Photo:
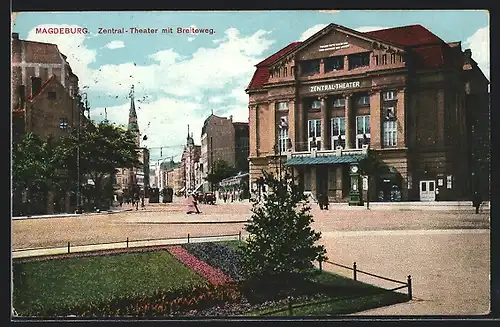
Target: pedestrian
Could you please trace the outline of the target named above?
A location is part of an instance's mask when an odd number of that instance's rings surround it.
[[[321,211],[322,209],[323,211],[323,193],[319,193],[318,198],[317,196],[319,206]]]
[[[325,191],[323,198],[323,205],[325,210],[328,210],[329,202],[328,195]]]
[[[191,214],[194,213],[198,214],[201,213],[198,208],[197,203],[197,201],[194,195],[193,194],[189,194],[186,201],[187,209],[187,214]]]
[[[227,201],[227,193],[225,192],[223,194],[223,198],[225,204]]]
[[[475,209],[475,213],[477,214],[479,213],[479,209],[482,202],[482,199],[480,193],[476,191],[473,196],[473,206]]]
[[[440,199],[439,188],[436,188],[435,191],[435,201],[440,201]]]

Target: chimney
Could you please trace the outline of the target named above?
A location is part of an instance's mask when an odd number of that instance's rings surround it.
[[[19,33],[12,33],[12,39],[15,40],[19,40]]]
[[[232,123],[233,120],[233,115],[230,115],[229,118]]]
[[[40,91],[41,87],[41,78],[39,77],[31,77],[32,85],[31,92],[32,96],[35,96]]]
[[[23,109],[25,108],[26,98],[26,92],[25,85],[19,85],[18,88],[18,94],[19,104],[19,108]]]

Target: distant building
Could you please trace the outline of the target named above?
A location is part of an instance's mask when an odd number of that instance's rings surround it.
[[[131,168],[119,168],[116,174],[116,182],[115,189],[125,190],[126,189],[130,190],[134,185],[138,185],[143,191],[150,183],[150,168],[149,164],[150,156],[148,149],[140,146],[141,140],[141,134],[138,125],[134,99],[134,90],[132,85],[130,97],[131,100],[130,105],[128,125],[128,130],[132,132],[135,136],[135,141],[141,164],[141,167]]]
[[[206,193],[210,188],[209,183],[205,182],[205,177],[210,173],[214,163],[219,160],[225,160],[230,166],[235,167],[237,171],[248,172],[249,134],[248,123],[242,122],[233,122],[233,118],[231,115],[229,118],[221,117],[211,114],[205,121],[202,129],[201,138],[201,155],[200,162],[198,166],[198,179],[200,183],[204,183],[203,189]]]
[[[330,24],[302,42],[294,42],[259,63],[246,91],[249,97],[250,147],[250,180],[253,190],[261,189],[260,180],[263,170],[274,173],[283,164],[291,169],[304,190],[314,195],[327,194],[332,201],[349,202],[353,193],[374,201],[407,201],[470,200],[475,189],[488,194],[489,176],[489,105],[488,81],[474,60],[470,49],[463,50],[460,42],[446,42],[419,24],[372,31],[363,33],[335,24]],[[365,187],[351,181],[359,181],[358,162],[370,152],[378,156],[379,169],[371,175],[369,195]]]
[[[11,105],[13,144],[17,144],[26,133],[33,133],[43,138],[51,137],[58,138],[67,135],[79,126],[85,127],[90,123],[84,115],[85,107],[78,93],[78,77],[73,73],[65,55],[60,52],[56,44],[21,40],[18,33],[12,33],[11,44],[11,66],[12,70],[11,83]],[[35,210],[40,213],[71,212],[76,206],[76,194],[74,190],[67,189],[50,191],[43,195],[45,204],[38,203]],[[26,204],[24,195],[27,190],[14,190],[13,199],[16,209]]]
[[[188,130],[188,134],[182,155],[181,160],[181,166],[184,176],[184,180],[185,182],[183,191],[193,191],[201,186],[196,184],[196,176],[195,174],[196,164],[200,159],[201,150],[201,146],[194,144],[193,134],[189,134],[189,128]]]

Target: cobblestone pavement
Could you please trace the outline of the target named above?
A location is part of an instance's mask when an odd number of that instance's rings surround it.
[[[372,315],[485,314],[489,311],[490,291],[489,273],[490,269],[490,250],[489,215],[464,212],[356,210],[337,210],[321,211],[313,204],[314,228],[322,232],[322,242],[326,246],[330,260],[349,266],[356,260],[359,269],[406,282],[407,275],[412,275],[414,300],[410,302],[358,313],[362,315]],[[234,203],[200,206],[202,215],[186,215],[182,203],[149,205],[144,210],[104,215],[87,215],[76,218],[17,220],[12,222],[12,249],[63,246],[69,241],[73,245],[125,241],[127,237],[131,240],[176,237],[185,237],[189,233],[191,237],[238,233],[244,226],[244,221],[251,216],[249,204]],[[398,286],[358,274],[359,280],[388,288]],[[351,276],[352,272],[325,264],[324,269]],[[190,221],[206,223],[177,224]]]

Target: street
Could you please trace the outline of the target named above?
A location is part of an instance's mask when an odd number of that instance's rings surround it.
[[[485,314],[489,311],[490,291],[490,247],[489,214],[473,214],[467,212],[359,210],[346,210],[332,209],[323,212],[313,205],[314,229],[322,232],[322,242],[327,248],[329,260],[349,266],[357,262],[358,269],[403,281],[411,274],[413,281],[413,301],[359,313],[365,315],[432,315]],[[87,215],[79,217],[17,220],[12,222],[12,247],[14,251],[20,249],[63,246],[69,242],[73,245],[125,241],[127,236],[131,241],[160,238],[185,237],[189,233],[191,237],[239,233],[244,226],[244,221],[251,217],[249,203],[224,203],[213,206],[201,204],[202,215],[186,215],[182,203],[147,205],[146,209],[113,214]],[[393,288],[399,285],[358,274],[358,280],[388,288]],[[352,271],[325,264],[324,269],[352,277]]]

